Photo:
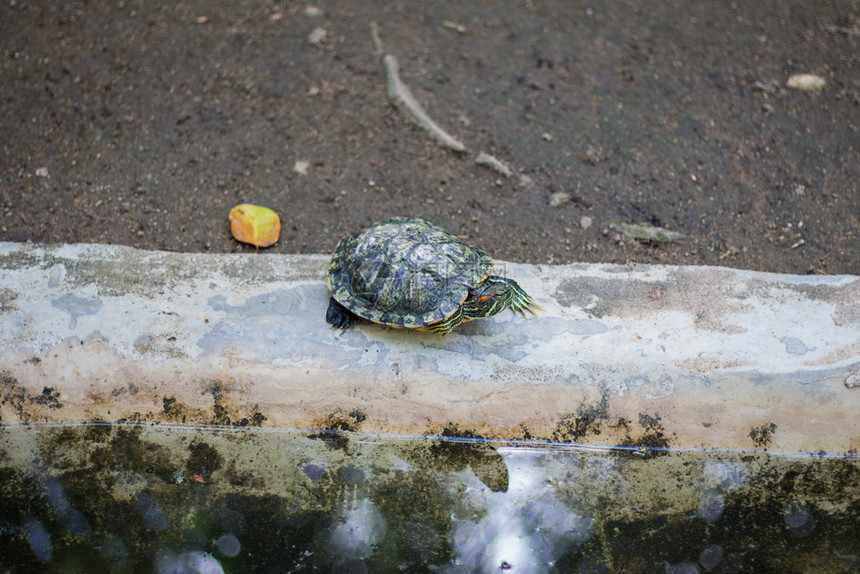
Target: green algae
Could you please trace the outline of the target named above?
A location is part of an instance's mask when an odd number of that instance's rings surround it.
[[[687,565],[742,571],[850,571],[856,567],[856,533],[860,527],[860,461],[855,457],[779,456],[761,452],[681,452],[660,448],[661,456],[648,456],[644,446],[619,450],[585,450],[567,445],[486,441],[470,429],[451,423],[434,437],[385,437],[331,429],[315,433],[266,429],[97,423],[72,426],[27,425],[0,429],[0,566],[15,571],[151,571],[168,562],[206,554],[225,572],[362,568],[375,572],[424,571],[452,564],[527,566],[523,557],[494,555],[495,542],[515,531],[533,547],[534,571],[662,572]],[[226,535],[237,538],[242,549],[233,556],[221,551],[216,542]],[[360,424],[361,413],[338,413],[329,422]],[[660,420],[647,414],[638,424],[655,432]],[[468,545],[470,539],[483,540],[482,555]],[[38,533],[48,533],[47,547]]]

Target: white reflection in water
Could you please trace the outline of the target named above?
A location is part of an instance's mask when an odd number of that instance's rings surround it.
[[[698,515],[706,521],[712,523],[716,521],[722,513],[724,505],[724,497],[715,489],[709,489],[704,495],[700,504]]]
[[[707,460],[704,467],[703,473],[710,484],[723,489],[727,491],[744,483],[749,473],[749,465],[744,462],[737,461]]]
[[[160,552],[157,561],[157,574],[224,574],[224,570],[220,563],[215,557],[208,553],[200,551],[192,551],[176,555],[169,552]]]
[[[675,565],[666,564],[666,568],[665,570],[667,574],[699,574],[700,571],[697,565],[691,562],[683,562]]]
[[[465,476],[471,497],[481,500],[488,513],[478,523],[471,520],[455,521],[453,538],[456,554],[455,563],[441,571],[450,573],[469,572],[493,572],[506,571],[517,574],[553,572],[555,561],[574,544],[581,542],[590,534],[592,520],[576,514],[566,508],[555,496],[546,470],[536,465],[543,453],[521,449],[498,449],[509,470],[509,487],[507,492],[492,492],[478,481],[473,473],[469,479]]]
[[[342,509],[335,517],[335,526],[329,540],[330,547],[335,555],[342,557],[363,559],[371,553],[373,546],[384,536],[386,528],[384,520],[381,514],[370,500],[366,499],[345,503]]]

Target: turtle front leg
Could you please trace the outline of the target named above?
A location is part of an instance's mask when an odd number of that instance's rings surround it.
[[[442,337],[464,322],[465,317],[462,306],[446,319],[434,322],[419,328],[419,330],[439,333]]]
[[[326,314],[326,321],[335,328],[340,328],[341,330],[345,330],[353,326],[358,318],[355,314],[331,297]]]

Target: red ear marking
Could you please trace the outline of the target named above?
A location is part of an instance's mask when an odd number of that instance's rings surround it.
[[[481,302],[485,302],[493,297],[490,295],[487,295],[479,297],[479,301]]]

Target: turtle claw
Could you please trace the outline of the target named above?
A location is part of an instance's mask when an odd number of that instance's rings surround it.
[[[532,315],[538,318],[536,311],[546,312],[541,306],[537,304],[530,298],[527,302],[518,304],[517,306],[512,308],[515,312],[519,312],[523,317],[526,317],[526,311]]]
[[[537,318],[536,310],[543,312],[546,312],[541,306],[536,303],[533,298],[520,288],[518,284],[514,283],[515,287],[513,297],[510,302],[509,308],[515,313],[520,313],[525,319],[527,311]]]
[[[357,319],[356,315],[338,302],[332,297],[330,299],[328,308],[326,314],[326,321],[334,328],[338,328],[344,331],[352,327],[355,323]]]

